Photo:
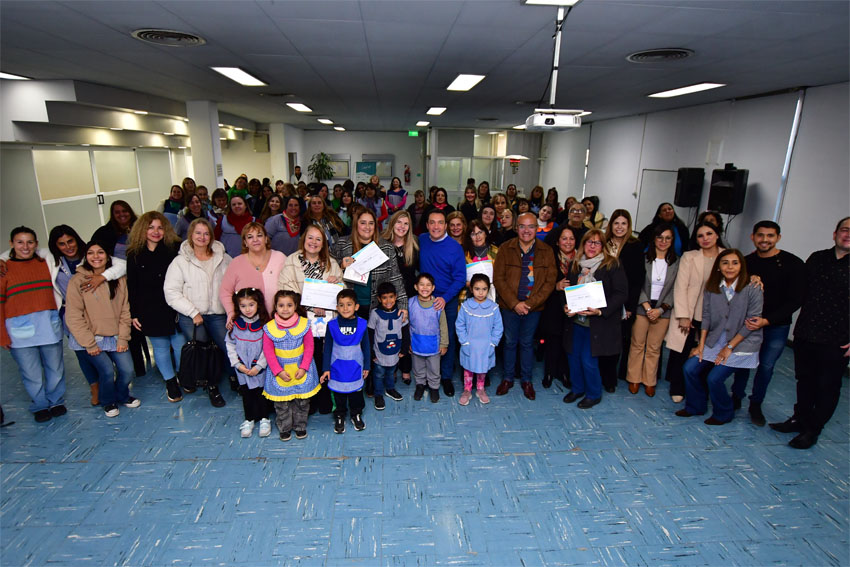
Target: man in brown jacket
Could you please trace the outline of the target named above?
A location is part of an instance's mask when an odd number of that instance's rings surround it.
[[[537,219],[533,213],[524,213],[518,217],[516,227],[518,237],[505,242],[499,248],[494,265],[494,280],[503,322],[505,339],[504,362],[504,378],[496,390],[496,395],[505,395],[513,385],[513,379],[516,374],[517,347],[519,343],[520,375],[524,396],[530,400],[536,399],[531,379],[534,360],[533,341],[541,313],[549,296],[555,287],[556,271],[554,255],[550,247],[537,239]]]

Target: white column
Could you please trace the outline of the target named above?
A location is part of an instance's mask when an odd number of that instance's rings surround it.
[[[211,188],[223,187],[224,183],[221,147],[219,136],[219,121],[217,103],[210,101],[199,100],[195,101],[187,101],[186,106],[192,150],[192,162],[196,183]]]
[[[269,126],[269,146],[271,165],[272,183],[279,179],[285,182],[289,181],[290,173],[288,170],[288,154],[285,141],[284,127],[284,123],[271,123]]]

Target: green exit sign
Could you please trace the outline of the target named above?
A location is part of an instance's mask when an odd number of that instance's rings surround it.
[[[412,130],[408,132],[409,137],[417,137],[419,136],[419,132],[414,130]]]

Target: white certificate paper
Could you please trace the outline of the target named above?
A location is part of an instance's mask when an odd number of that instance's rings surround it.
[[[490,260],[483,260],[481,261],[473,262],[466,265],[466,279],[468,283],[474,274],[484,274],[488,276],[492,286],[493,278],[493,262]]]
[[[388,258],[381,250],[375,242],[372,242],[351,256],[356,261],[350,267],[360,274],[368,274],[370,271],[386,262]]]
[[[334,283],[330,283],[324,280],[306,278],[303,285],[301,303],[306,306],[316,307],[328,310],[336,310],[337,306],[337,295],[343,288],[342,284]]]
[[[567,304],[570,311],[574,313],[590,308],[600,309],[608,306],[605,298],[603,284],[601,281],[587,283],[568,287],[564,289]]]
[[[344,281],[354,283],[360,285],[365,285],[368,283],[369,273],[362,274],[354,270],[354,266],[353,264],[344,270],[343,277]]]

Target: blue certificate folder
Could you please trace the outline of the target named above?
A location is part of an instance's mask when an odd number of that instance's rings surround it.
[[[589,307],[599,309],[607,307],[603,284],[601,281],[592,282],[568,287],[564,289],[567,304],[571,312],[575,312],[582,311]]]

